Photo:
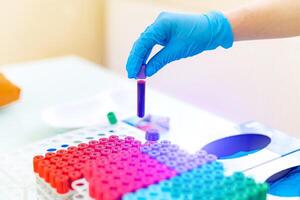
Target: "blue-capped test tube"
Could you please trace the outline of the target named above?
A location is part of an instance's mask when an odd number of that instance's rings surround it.
[[[146,83],[145,78],[146,80],[145,70],[146,66],[144,65],[142,65],[141,69],[137,77],[137,116],[141,118],[143,118],[145,114],[145,91]]]

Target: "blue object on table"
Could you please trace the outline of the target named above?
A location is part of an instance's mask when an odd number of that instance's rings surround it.
[[[271,141],[271,138],[267,136],[262,134],[252,133],[243,133],[245,134],[233,135],[235,136],[230,136],[216,140],[204,146],[202,149],[212,154],[216,155],[220,159],[228,159],[242,157],[251,154],[255,153],[263,149],[269,145]]]
[[[296,166],[296,167],[289,168],[281,171],[277,173],[272,176],[266,181],[269,185],[269,194],[282,197],[300,197],[300,166]]]
[[[146,116],[142,118],[136,117],[131,117],[124,120],[122,121],[130,125],[145,131],[152,129],[156,129],[160,132],[159,133],[163,134],[169,131],[170,127],[170,119],[171,118],[167,117],[152,115],[146,115]]]

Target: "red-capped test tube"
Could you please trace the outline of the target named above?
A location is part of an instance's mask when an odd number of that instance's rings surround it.
[[[144,65],[142,65],[141,69],[137,77],[137,116],[141,118],[144,117],[145,113],[145,91],[146,83],[145,78],[146,80],[145,70],[146,66]]]

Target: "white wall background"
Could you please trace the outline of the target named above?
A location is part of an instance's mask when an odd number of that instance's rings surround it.
[[[183,60],[170,64],[158,74],[148,81],[151,86],[196,105],[202,108],[238,122],[242,122],[250,120],[257,120],[279,129],[300,137],[300,37],[287,39],[244,42],[235,43],[233,48],[229,50],[219,49],[215,51],[207,52],[192,58]],[[240,0],[222,1],[217,0],[205,1],[181,1],[169,7],[171,0],[160,1],[108,0],[107,23],[108,27],[106,44],[108,50],[106,60],[108,66],[125,75],[125,66],[128,54],[133,42],[144,28],[154,20],[158,13],[165,10],[205,11],[213,9],[224,10],[236,7],[240,4],[248,2]]]

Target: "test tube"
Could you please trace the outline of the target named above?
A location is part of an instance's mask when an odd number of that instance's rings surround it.
[[[145,114],[145,84],[146,84],[145,80],[138,80],[137,83],[137,113],[138,117],[143,118]]]
[[[145,71],[145,65],[142,65],[141,69],[138,75],[137,86],[137,116],[141,118],[143,118],[145,114],[145,91],[146,81],[142,79],[144,79],[146,78]]]

